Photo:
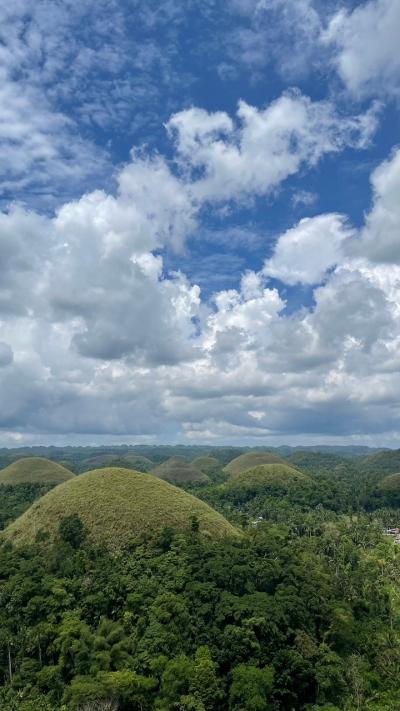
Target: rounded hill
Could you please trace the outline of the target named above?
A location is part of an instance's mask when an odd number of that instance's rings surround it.
[[[60,522],[68,516],[78,515],[83,523],[90,541],[116,551],[123,548],[130,543],[161,532],[164,527],[172,527],[177,530],[188,531],[195,516],[199,524],[199,535],[210,538],[237,537],[239,533],[223,516],[195,497],[151,475],[120,468],[93,470],[72,479],[57,487],[36,502],[4,531],[5,539],[18,547],[32,543],[38,534],[47,534],[50,541],[57,539]]]
[[[236,492],[253,494],[255,495],[264,491],[274,491],[285,492],[299,485],[307,483],[312,481],[310,477],[294,468],[284,464],[266,464],[260,465],[241,473],[231,477],[226,484],[225,487],[228,492]]]
[[[17,460],[4,469],[0,471],[0,484],[7,484],[9,485],[25,483],[40,484],[45,483],[58,484],[75,478],[75,474],[56,462],[38,457],[25,457]]]
[[[389,491],[393,491],[400,492],[400,473],[396,473],[391,475],[387,476],[382,480],[381,480],[379,484],[379,488],[389,492]]]
[[[285,464],[284,460],[278,456],[270,452],[247,452],[232,460],[225,466],[223,471],[229,475],[234,476],[250,469],[254,467],[266,464]]]
[[[152,470],[151,474],[160,479],[173,483],[184,483],[207,482],[209,478],[206,473],[195,467],[187,461],[184,457],[176,456],[167,460]]]
[[[387,475],[395,474],[400,471],[400,449],[395,450],[388,450],[375,453],[369,455],[362,460],[362,470],[373,475],[378,479]]]
[[[191,466],[199,470],[208,476],[215,474],[221,470],[222,466],[220,461],[214,457],[205,456],[197,457],[197,458],[191,462]]]

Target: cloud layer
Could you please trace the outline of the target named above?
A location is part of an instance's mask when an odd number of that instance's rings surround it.
[[[398,121],[400,74],[397,30],[400,21],[398,0],[369,0],[363,3],[311,0],[229,0],[224,4],[150,0],[144,4],[113,0],[53,3],[48,0],[19,0],[0,8],[0,438],[3,442],[95,438],[236,442],[317,441],[332,437],[391,444],[399,434],[400,151],[395,144],[397,136],[382,138],[382,128]]]
[[[210,300],[202,299],[200,288],[179,271],[167,273],[163,256],[169,250],[181,250],[194,231],[201,229],[203,211],[268,194],[295,172],[312,168],[325,154],[365,145],[373,133],[376,116],[339,117],[330,104],[314,102],[299,94],[286,94],[263,110],[241,103],[236,117],[193,108],[174,115],[167,126],[177,150],[170,163],[161,156],[132,152],[131,161],[119,172],[115,194],[97,190],[63,205],[52,218],[17,205],[0,215],[1,278],[0,287],[1,342],[0,347],[1,429],[28,437],[40,433],[182,438],[209,441],[253,441],[290,434],[309,436],[386,436],[399,425],[399,302],[400,274],[398,247],[400,216],[397,197],[400,189],[399,150],[372,173],[373,203],[362,228],[355,230],[343,214],[320,214],[303,220],[275,238],[274,251],[257,270],[244,271],[239,288],[216,292]],[[288,311],[286,288],[300,284],[311,291],[311,304]]]

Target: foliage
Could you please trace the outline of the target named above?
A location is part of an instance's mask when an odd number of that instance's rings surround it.
[[[22,484],[8,485],[0,484],[0,530],[6,527],[8,523],[14,520],[28,509],[31,504],[38,498],[42,496],[52,488],[53,484],[38,484],[20,483]]]
[[[128,454],[118,456],[114,454],[100,454],[93,457],[90,457],[82,462],[81,471],[89,471],[96,468],[109,467],[126,468],[145,473],[150,472],[154,467],[154,463],[146,457],[140,455]]]
[[[59,527],[59,535],[62,540],[76,549],[81,546],[86,536],[85,528],[80,517],[76,514],[72,514],[61,519]]]
[[[314,467],[316,458],[305,474],[267,484],[245,477],[245,493],[231,490],[234,479],[197,488],[196,492],[244,529],[243,535],[219,536],[230,524],[211,510],[215,529],[205,536],[204,504],[184,491],[148,475],[113,469],[82,475],[52,490],[38,503],[34,520],[29,517],[26,538],[15,548],[8,542],[0,548],[0,711],[228,711],[393,711],[400,706],[398,684],[400,666],[400,547],[382,533],[384,520],[399,525],[400,509],[381,509],[376,481],[353,460],[336,462],[332,470]],[[36,535],[51,513],[54,520],[51,537],[44,547]],[[109,539],[130,541],[129,547],[107,546]],[[132,541],[131,530],[145,533]],[[20,489],[21,503],[29,493]],[[18,501],[11,499],[11,515]],[[92,535],[101,529],[103,536]]]

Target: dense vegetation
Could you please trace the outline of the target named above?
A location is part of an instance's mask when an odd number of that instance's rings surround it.
[[[0,530],[6,527],[6,525],[22,514],[34,501],[42,496],[54,486],[51,484],[38,484],[23,483],[14,485],[6,485],[0,484]]]
[[[25,534],[14,546],[7,532],[0,550],[0,711],[230,711],[394,711],[400,707],[400,546],[382,532],[385,525],[400,525],[400,507],[395,478],[385,480],[387,472],[364,467],[364,457],[343,457],[331,452],[290,454],[291,467],[269,463],[232,478],[221,471],[227,462],[215,455],[221,470],[210,466],[211,483],[186,482],[182,487],[194,493],[197,498],[150,475],[104,469],[80,476],[51,490],[13,525],[17,531],[23,523]],[[199,496],[241,528],[243,534],[206,535]],[[4,488],[3,511],[9,506],[8,521],[42,491],[17,486]],[[129,509],[137,536],[130,538],[118,527]],[[108,544],[125,537],[125,548]],[[169,510],[179,509],[181,518],[171,519]],[[215,521],[226,521],[211,511]],[[51,530],[51,539],[46,539],[45,530]]]
[[[80,471],[91,471],[89,470],[105,467],[118,467],[126,468],[145,473],[151,471],[155,465],[151,460],[144,456],[133,454],[128,454],[117,456],[114,454],[101,454],[83,460],[80,467]]]

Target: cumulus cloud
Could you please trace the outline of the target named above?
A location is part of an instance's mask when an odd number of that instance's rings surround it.
[[[133,152],[129,163],[118,173],[116,193],[93,191],[63,205],[54,216],[40,214],[17,205],[0,216],[0,252],[4,266],[0,281],[0,386],[4,402],[0,416],[0,426],[7,432],[87,433],[148,436],[203,437],[256,439],[296,431],[315,435],[386,431],[394,427],[398,416],[400,323],[399,314],[400,267],[393,263],[389,269],[371,258],[368,230],[377,229],[378,214],[385,236],[395,211],[397,155],[381,165],[372,176],[376,196],[364,229],[356,234],[341,215],[328,214],[306,219],[277,237],[273,254],[259,270],[246,270],[237,289],[222,289],[205,302],[198,286],[179,271],[167,271],[164,252],[182,249],[186,239],[202,222],[202,208],[212,200],[227,201],[267,192],[303,165],[312,165],[326,152],[366,142],[372,118],[340,119],[327,104],[316,104],[298,95],[288,95],[261,111],[242,104],[239,124],[226,114],[210,114],[193,109],[175,116],[169,126],[177,142],[178,160],[169,162],[160,156]],[[312,306],[289,310],[285,290],[270,287],[271,276],[290,286],[300,283],[313,288]],[[225,185],[225,178],[233,160],[240,168]],[[369,405],[374,416],[366,415]]]
[[[290,285],[301,284],[312,285],[321,282],[324,278],[327,271],[343,260],[343,243],[351,238],[355,232],[346,227],[343,217],[336,214],[326,214],[311,218],[305,218],[300,221],[297,226],[287,231],[277,240],[273,256],[265,262],[263,272],[265,276],[274,277]]]
[[[400,58],[398,50],[398,40],[400,21],[400,6],[397,0],[370,0],[360,4],[352,10],[340,9],[332,18],[327,29],[321,36],[323,43],[336,47],[335,63],[339,73],[349,90],[357,95],[393,94],[399,97],[400,85]]]
[[[385,161],[372,173],[371,180],[373,192],[373,206],[367,217],[365,226],[362,233],[358,251],[366,255],[373,261],[400,264],[400,149],[398,149],[389,160]]]
[[[193,108],[174,114],[167,125],[168,131],[174,136],[181,165],[192,170],[195,175],[201,170],[203,175],[192,182],[193,195],[200,201],[215,201],[241,199],[246,196],[265,195],[302,167],[315,165],[324,155],[340,151],[346,146],[361,148],[367,145],[377,126],[376,106],[360,116],[340,116],[330,102],[314,102],[298,92],[290,92],[283,95],[264,109],[258,109],[243,101],[239,102],[236,124],[224,111],[210,114],[201,109]]]
[[[45,255],[50,239],[49,221],[45,217],[14,204],[8,212],[0,212],[0,258],[1,262],[0,279],[0,318],[7,318],[7,316],[25,315],[32,305],[33,295],[36,291],[43,266],[45,262]]]
[[[371,0],[355,3],[342,3],[337,0],[236,0],[229,0],[229,7],[239,20],[226,41],[231,71],[236,66],[250,68],[252,81],[262,81],[265,75],[265,69],[270,66],[286,80],[298,80],[311,74],[325,76],[332,70],[336,71],[349,91],[358,98],[370,96],[399,96],[400,86],[400,60],[398,54],[398,28],[400,24],[400,8],[397,0]]]

